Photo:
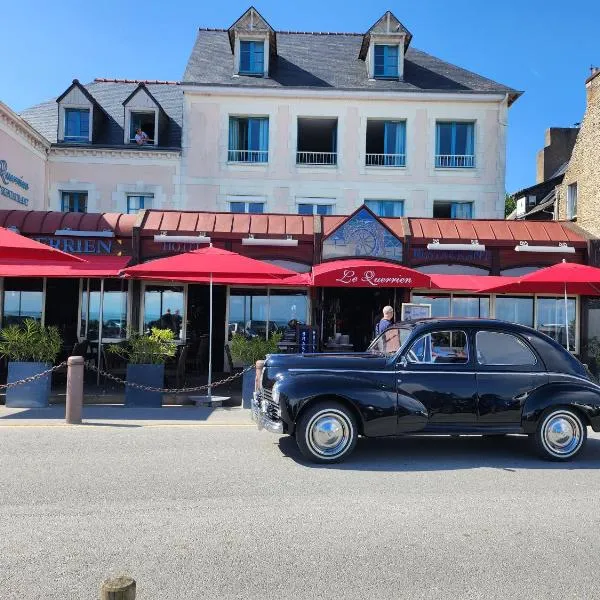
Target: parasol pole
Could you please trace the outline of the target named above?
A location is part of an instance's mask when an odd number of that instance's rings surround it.
[[[566,337],[566,341],[567,351],[570,351],[569,346],[569,332],[568,313],[568,309],[567,288],[567,284],[565,280],[564,285],[564,301],[565,317]]]
[[[97,386],[101,385],[100,384],[100,369],[106,366],[102,364],[102,349],[103,347],[102,342],[103,334],[104,300],[104,285],[105,281],[103,277],[101,280],[99,315],[98,345],[98,359]],[[88,303],[90,303],[89,299],[91,295],[91,293],[88,297]]]
[[[212,371],[212,348],[213,326],[213,274],[211,271],[210,275],[209,290],[209,352],[208,375],[208,385],[207,394],[209,402],[211,401],[211,393]]]

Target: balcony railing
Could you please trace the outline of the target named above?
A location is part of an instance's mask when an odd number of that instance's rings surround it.
[[[228,150],[228,162],[245,163],[264,163],[268,162],[268,151],[246,150]]]
[[[306,165],[337,165],[337,152],[317,152],[297,151],[297,164]]]
[[[435,164],[436,168],[473,168],[475,165],[475,155],[436,155],[435,160]]]
[[[406,155],[402,154],[374,154],[370,153],[366,155],[366,166],[397,167],[402,167],[406,166]]]

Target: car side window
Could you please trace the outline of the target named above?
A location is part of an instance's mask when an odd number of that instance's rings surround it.
[[[467,336],[464,331],[456,330],[449,330],[447,331],[437,331],[425,334],[417,339],[412,345],[406,356],[408,362],[414,364],[429,364],[452,363],[456,364],[467,363],[469,359],[468,352]]]
[[[479,331],[476,335],[477,362],[482,365],[497,366],[530,366],[535,365],[537,361],[535,356],[524,341],[511,334],[501,332],[489,331]]]

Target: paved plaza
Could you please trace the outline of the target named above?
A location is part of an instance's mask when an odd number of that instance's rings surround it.
[[[179,423],[160,418],[111,420],[105,417],[83,426],[64,426],[55,423],[0,420],[0,597],[4,600],[90,600],[98,597],[101,580],[113,574],[126,573],[137,579],[139,600],[328,598],[361,599],[436,598],[597,598],[597,576],[600,557],[600,436],[594,433],[581,460],[563,466],[541,461],[530,455],[526,438],[483,439],[479,437],[360,440],[355,454],[344,464],[321,467],[303,463],[292,440],[257,431],[236,415],[229,423],[218,423],[220,412],[215,411],[213,426],[200,426],[187,419]]]

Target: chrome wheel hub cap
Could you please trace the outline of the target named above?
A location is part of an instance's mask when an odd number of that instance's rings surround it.
[[[343,452],[350,442],[351,436],[351,425],[344,417],[344,415],[331,411],[317,414],[312,420],[307,430],[307,442],[311,449],[318,455],[331,457],[336,456]]]
[[[576,418],[566,413],[551,415],[546,422],[544,427],[543,434],[544,442],[549,451],[556,455],[563,456],[567,456],[573,453],[580,446],[582,439],[582,434],[581,425]]]

